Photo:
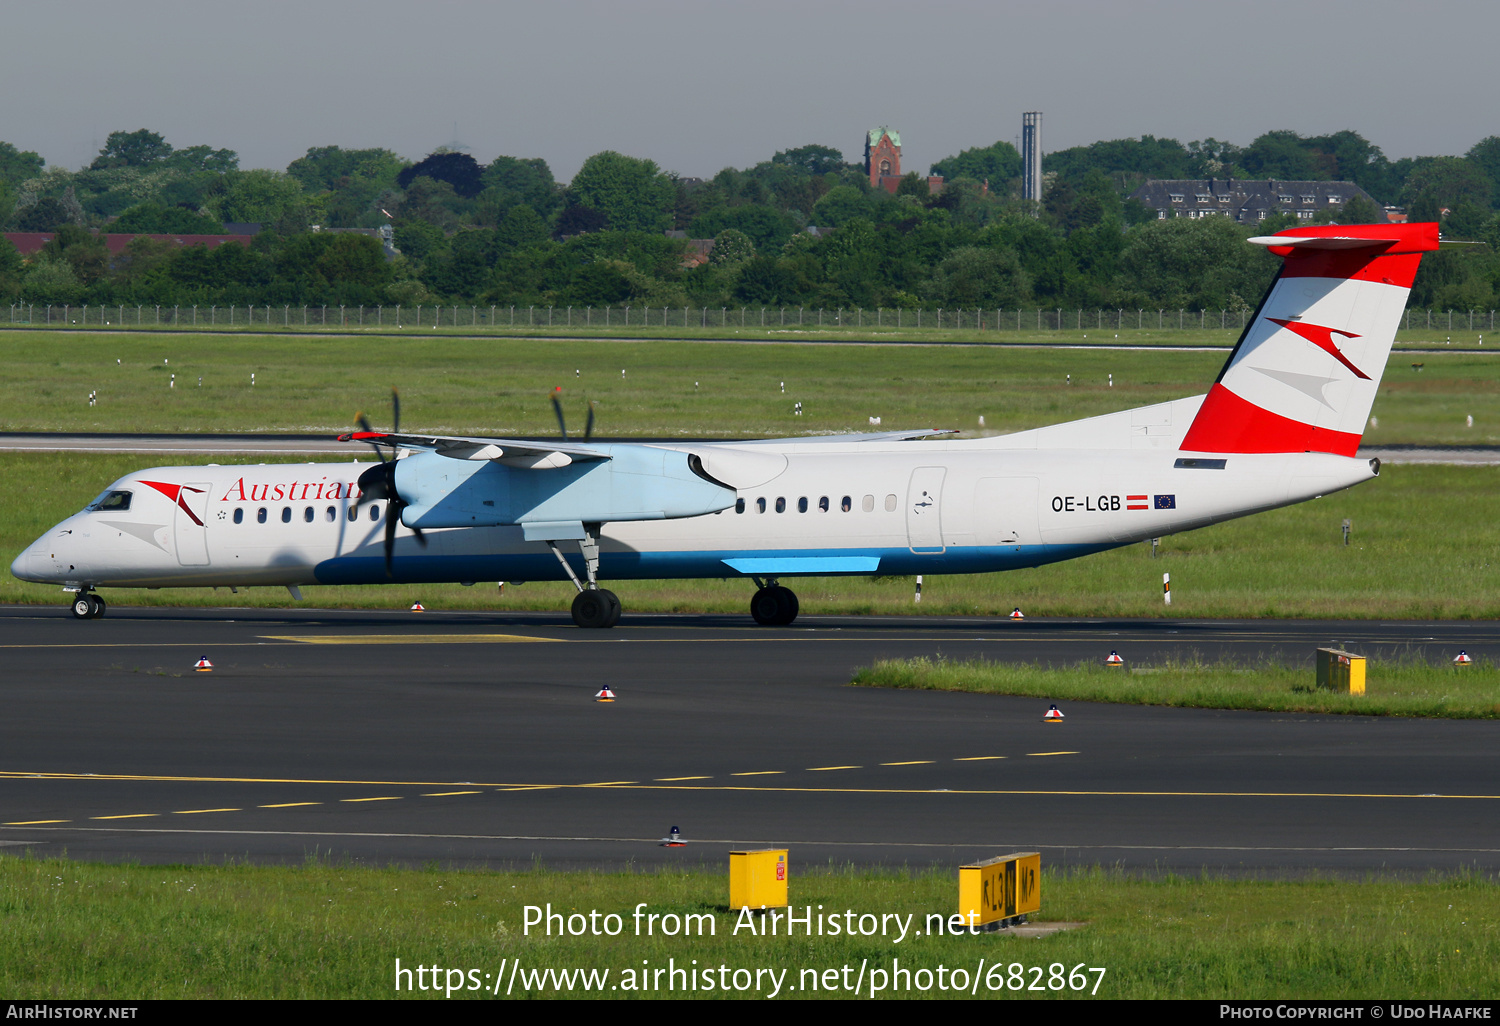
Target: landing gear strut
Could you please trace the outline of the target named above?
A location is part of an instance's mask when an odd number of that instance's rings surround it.
[[[71,611],[73,616],[78,619],[92,619],[102,617],[106,611],[106,604],[102,598],[91,592],[79,592],[71,603]]]
[[[576,625],[585,628],[610,628],[618,623],[622,613],[622,605],[615,593],[598,587],[599,546],[598,539],[600,523],[584,524],[584,538],[578,542],[585,564],[587,584],[580,580],[560,550],[556,541],[546,541],[578,591],[571,607],[571,615]]]
[[[757,623],[763,625],[790,625],[796,618],[799,611],[799,603],[797,597],[790,589],[780,586],[773,577],[763,584],[756,578],[756,584],[761,585],[751,600],[751,614]]]

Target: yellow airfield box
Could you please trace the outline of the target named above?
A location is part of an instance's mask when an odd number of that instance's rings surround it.
[[[1318,687],[1344,693],[1361,695],[1365,694],[1366,670],[1366,658],[1349,652],[1328,648],[1318,648],[1317,653],[1316,683]]]
[[[1005,855],[959,867],[959,900],[958,911],[968,925],[980,926],[1010,920],[1040,911],[1040,853],[1024,852]]]
[[[788,849],[765,849],[746,851],[731,851],[730,856],[730,907],[734,910],[742,909],[779,908],[788,907]]]

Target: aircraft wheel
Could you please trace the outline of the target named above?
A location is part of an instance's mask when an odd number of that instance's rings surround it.
[[[610,607],[609,617],[605,627],[613,627],[617,625],[621,617],[623,610],[622,604],[617,595],[610,590],[600,589],[599,594],[606,599]]]
[[[85,593],[79,593],[71,603],[71,611],[73,616],[78,619],[89,619],[95,616],[95,607],[93,597]]]
[[[768,626],[789,624],[798,616],[799,604],[795,594],[788,589],[780,586],[759,589],[752,598],[751,613],[757,623]]]
[[[571,609],[572,618],[577,626],[585,628],[606,628],[612,626],[619,614],[618,600],[610,601],[613,596],[609,593],[599,590],[590,589],[579,593],[574,598]]]
[[[107,608],[104,600],[96,594],[92,596],[95,606],[95,611],[93,615],[94,618],[102,618],[105,614]]]

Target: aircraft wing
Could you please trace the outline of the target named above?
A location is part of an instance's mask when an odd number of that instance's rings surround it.
[[[512,439],[441,436],[358,431],[339,436],[339,440],[431,452],[450,458],[462,460],[492,460],[508,465],[531,469],[549,469],[562,467],[577,462],[612,460],[611,454],[596,448],[561,442],[557,443],[526,441]]]
[[[821,436],[817,435],[738,441],[724,443],[735,446],[785,444],[791,442],[811,444],[901,441],[919,440],[958,433],[957,429],[914,429],[916,430],[863,433],[849,433]]]

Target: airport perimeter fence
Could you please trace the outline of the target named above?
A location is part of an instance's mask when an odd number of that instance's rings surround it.
[[[229,328],[433,330],[443,328],[623,329],[638,328],[788,331],[869,329],[1038,332],[1076,330],[1242,330],[1251,310],[1015,309],[834,309],[799,307],[536,306],[422,305],[374,306],[60,305],[22,302],[9,305],[9,324],[41,327]],[[1403,322],[1404,329],[1494,331],[1496,310],[1407,309]]]

